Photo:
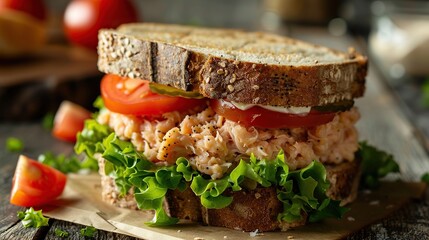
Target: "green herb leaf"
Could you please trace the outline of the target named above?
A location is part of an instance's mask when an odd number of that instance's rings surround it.
[[[42,214],[42,210],[36,211],[31,207],[25,211],[26,212],[22,211],[17,212],[17,216],[21,221],[21,222],[25,228],[31,228],[29,227],[35,228],[39,228],[43,226],[48,226],[49,224],[48,225],[49,218],[45,218]]]
[[[104,102],[101,96],[98,96],[95,101],[94,100],[93,106],[98,109],[101,110],[104,108],[105,108]]]
[[[64,173],[75,173],[84,168],[81,163],[77,158],[76,156],[66,157],[66,156],[62,154],[55,156],[53,153],[49,152],[45,152],[45,153],[38,156],[38,161],[46,165],[48,165]]]
[[[365,142],[360,142],[360,148],[358,153],[362,160],[362,168],[361,187],[373,189],[379,186],[379,179],[385,177],[389,173],[396,173],[400,171],[399,166],[395,161],[392,155],[385,152],[377,149],[374,147],[369,145]]]
[[[97,231],[97,229],[95,227],[91,226],[87,226],[87,227],[80,229],[80,234],[85,237],[88,237],[93,238],[95,234]]]
[[[10,152],[17,152],[21,151],[24,147],[24,146],[23,142],[19,139],[14,137],[10,137],[6,139],[6,149]]]
[[[42,124],[43,128],[47,130],[51,130],[53,129],[54,121],[54,117],[55,117],[54,113],[50,112],[49,112],[43,117],[42,122]]]
[[[422,88],[422,100],[423,106],[428,107],[429,107],[429,77],[427,77],[423,84],[421,90]]]
[[[424,173],[421,177],[421,181],[427,183],[425,184],[429,184],[429,172]]]
[[[70,235],[69,234],[68,232],[58,228],[55,228],[54,232],[57,237],[66,238]]]

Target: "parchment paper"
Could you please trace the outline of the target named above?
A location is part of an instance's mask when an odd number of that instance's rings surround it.
[[[384,182],[379,190],[370,192],[360,192],[357,200],[348,206],[351,210],[340,220],[331,219],[318,223],[309,224],[305,226],[285,232],[275,232],[256,234],[256,237],[251,237],[251,233],[216,227],[203,226],[195,223],[183,222],[176,226],[159,228],[149,227],[143,224],[153,218],[151,213],[113,207],[101,200],[101,194],[100,177],[95,174],[92,175],[69,175],[67,185],[61,197],[49,205],[43,208],[44,215],[57,219],[91,226],[108,231],[120,233],[145,239],[247,239],[286,239],[290,236],[294,239],[338,239],[346,236],[375,221],[385,217],[402,206],[412,198],[421,198],[427,185],[420,183]]]

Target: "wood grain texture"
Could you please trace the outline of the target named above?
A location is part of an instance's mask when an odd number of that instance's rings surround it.
[[[374,239],[386,240],[393,239],[401,240],[416,239],[429,239],[429,201],[425,200],[426,201],[415,201],[401,209],[390,217],[357,232],[346,238],[349,240]]]
[[[19,220],[16,215],[17,211],[25,209],[20,207],[19,207],[8,204],[10,196],[11,184],[12,176],[11,172],[13,172],[13,166],[10,164],[1,167],[0,170],[0,204],[0,217],[0,231],[0,235],[16,224]]]
[[[14,206],[9,203],[10,194],[12,178],[13,177],[14,165],[9,164],[3,165],[0,169],[0,203],[2,203],[0,206],[0,239],[4,240],[11,239],[36,239],[39,237],[43,237],[45,232],[50,228],[45,227],[38,229],[28,228],[24,228],[17,216],[17,211],[24,210],[25,208]]]
[[[55,220],[51,225],[50,223],[50,228],[45,238],[47,240],[52,240],[65,239],[59,237],[55,235],[55,229],[59,229],[67,231],[69,233],[69,237],[66,239],[81,239],[83,238],[80,233],[80,230],[85,227],[84,225],[69,223],[71,222],[59,221]],[[98,229],[94,236],[95,239],[102,240],[137,240],[137,238],[132,237],[111,232],[103,231]]]
[[[39,53],[24,58],[16,59],[0,60],[0,87],[10,86],[22,83],[41,82],[52,79],[54,84],[72,79],[77,79],[92,75],[97,75],[98,73],[96,65],[97,59],[97,55],[93,52],[83,48],[66,46],[64,45],[52,45],[48,44],[41,49]]]

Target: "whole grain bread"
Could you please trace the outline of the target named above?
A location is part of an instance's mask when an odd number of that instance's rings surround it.
[[[123,25],[115,30],[100,30],[99,35],[98,55],[99,53],[98,67],[102,72],[115,74],[132,78],[139,78],[189,91],[198,91],[203,95],[210,98],[221,99],[243,103],[279,106],[322,106],[342,100],[349,100],[363,95],[365,78],[367,71],[367,59],[352,49],[345,53],[281,36],[266,33],[235,30],[202,28],[174,25],[145,23]]]
[[[238,230],[251,231],[269,231],[280,230],[285,231],[290,228],[305,225],[308,216],[303,213],[301,221],[290,223],[277,221],[277,214],[283,210],[282,203],[278,200],[275,186],[266,188],[260,186],[251,190],[243,188],[241,191],[233,192],[226,192],[225,194],[233,197],[233,201],[228,207],[221,209],[207,209],[201,205],[199,198],[188,188],[183,192],[176,190],[169,190],[165,199],[164,206],[167,212],[170,216],[202,223],[206,225],[224,227]],[[327,178],[330,182],[330,187],[327,192],[327,195],[334,200],[340,200],[342,205],[344,205],[354,200],[357,195],[358,185],[360,178],[360,162],[358,159],[352,162],[346,162],[339,164],[326,166],[327,174]],[[100,173],[102,176],[102,196],[103,200],[115,206],[128,208],[137,209],[137,205],[134,199],[132,189],[127,195],[120,197],[118,191],[112,178],[104,174],[104,159],[99,158]]]

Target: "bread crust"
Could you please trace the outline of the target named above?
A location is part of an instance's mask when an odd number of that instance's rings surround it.
[[[365,88],[365,78],[367,71],[367,58],[352,50],[348,53],[344,53],[280,36],[263,33],[248,33],[230,30],[197,28],[160,24],[137,24],[125,25],[117,30],[100,30],[98,52],[99,56],[98,65],[100,71],[133,78],[139,78],[189,91],[198,91],[206,97],[216,99],[224,99],[243,103],[279,106],[322,106],[342,100],[350,100],[363,95]],[[263,54],[256,51],[263,51],[255,47],[248,49],[244,43],[241,50],[223,50],[226,55],[216,52],[213,46],[206,47],[213,50],[213,55],[197,48],[189,42],[190,36],[198,39],[198,33],[203,35],[204,31],[213,31],[217,33],[212,37],[222,42],[225,36],[231,36],[233,44],[243,38],[249,42],[257,41],[263,49],[264,42],[286,47],[291,46],[299,46],[300,50],[321,49],[336,57],[335,61],[319,62],[317,58],[310,64],[276,63],[260,60],[250,61],[239,54],[252,54],[256,56]],[[165,39],[150,36],[155,26],[161,28],[171,35]],[[279,56],[290,57],[290,53],[278,51]],[[231,51],[237,55],[231,56]]]

